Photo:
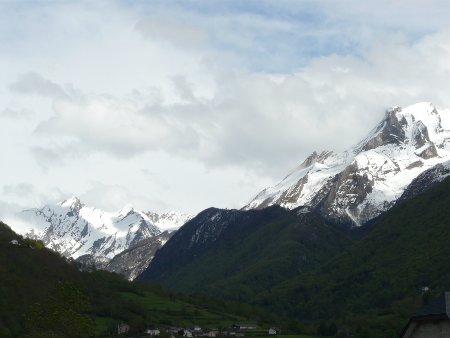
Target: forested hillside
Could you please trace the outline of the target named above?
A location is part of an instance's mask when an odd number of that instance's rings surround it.
[[[152,266],[142,277],[152,276],[165,285],[185,291],[198,291],[226,299],[233,298],[270,309],[274,312],[315,326],[335,324],[345,332],[357,333],[362,337],[377,337],[381,334],[395,337],[413,312],[420,306],[423,299],[429,299],[450,288],[450,273],[447,265],[450,252],[450,178],[411,199],[406,199],[371,223],[367,228],[350,234],[341,228],[329,225],[315,214],[281,211],[275,207],[261,210],[273,217],[257,218],[248,216],[241,219],[234,218],[206,248],[203,243],[201,251],[191,240],[193,235],[205,229],[204,223],[195,224],[195,218],[173,238],[178,238],[177,246],[185,257],[180,265]],[[161,262],[171,247],[167,244],[155,258],[154,263]],[[428,294],[421,294],[424,288],[429,288]],[[213,214],[204,214],[205,220]]]
[[[150,280],[184,292],[200,292],[224,299],[231,299],[246,302],[253,302],[259,293],[264,292],[287,278],[296,276],[312,269],[332,258],[351,243],[352,235],[348,227],[328,222],[317,214],[286,210],[276,205],[262,210],[239,211],[235,210],[207,209],[183,226],[156,254],[150,267],[140,276],[140,280]]]
[[[204,297],[186,296],[148,284],[130,283],[121,276],[102,271],[80,272],[76,263],[67,260],[56,253],[45,248],[41,242],[23,238],[14,233],[8,226],[0,221],[0,337],[16,337],[26,335],[34,337],[75,337],[110,336],[116,329],[117,323],[128,323],[131,327],[130,334],[140,334],[148,327],[176,325],[184,327],[194,324],[210,327],[229,327],[232,323],[251,319],[263,324],[265,314],[251,307],[224,301],[215,301]]]
[[[345,327],[362,327],[366,337],[378,337],[381,333],[385,334],[389,333],[394,337],[405,324],[410,315],[421,305],[422,299],[429,299],[450,288],[450,273],[448,259],[450,253],[450,177],[443,182],[410,200],[406,201],[390,210],[376,221],[367,235],[349,247],[345,251],[316,270],[281,283],[271,290],[258,296],[258,303],[267,304],[281,311],[287,311],[289,315],[308,321],[337,320]],[[423,295],[423,288],[429,288],[429,292]]]

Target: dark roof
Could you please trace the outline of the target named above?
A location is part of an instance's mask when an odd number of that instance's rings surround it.
[[[450,318],[450,292],[446,292],[434,301],[422,307],[412,318],[417,320],[424,319],[432,317],[445,317]]]
[[[409,336],[414,328],[415,323],[426,320],[441,319],[450,319],[450,292],[446,292],[439,297],[439,298],[432,302],[424,306],[412,316],[408,323],[404,328],[401,334],[401,337],[409,337]],[[410,324],[412,326],[410,329]]]

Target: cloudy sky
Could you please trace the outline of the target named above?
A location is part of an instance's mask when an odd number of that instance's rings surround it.
[[[72,195],[78,195],[85,203],[112,211],[130,203],[143,210],[197,212],[209,206],[233,208],[242,206],[264,187],[275,183],[314,150],[344,150],[362,138],[382,117],[386,108],[393,105],[405,106],[421,101],[431,101],[439,107],[450,107],[450,6],[447,1],[382,0],[378,1],[277,0],[127,1],[4,1],[0,2],[0,218],[8,212],[60,201]]]

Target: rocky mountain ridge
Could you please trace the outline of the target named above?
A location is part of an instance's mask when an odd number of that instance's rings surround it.
[[[21,234],[32,238],[42,240],[47,247],[65,256],[77,259],[81,257],[80,261],[102,268],[110,264],[115,257],[123,252],[136,246],[141,247],[145,244],[149,244],[149,239],[158,238],[149,246],[153,249],[146,251],[146,257],[142,252],[138,255],[128,254],[129,267],[124,267],[123,264],[116,264],[112,269],[116,272],[122,272],[117,266],[122,266],[124,274],[128,277],[133,276],[146,267],[157,249],[163,245],[170,236],[164,230],[168,229],[172,231],[177,229],[193,216],[176,212],[161,214],[140,211],[135,209],[131,206],[127,206],[116,212],[106,212],[100,209],[84,205],[76,196],[55,205],[47,205],[42,208],[23,210],[18,216],[22,222],[21,227],[14,229]],[[141,262],[131,262],[131,257],[135,257]],[[134,272],[128,271],[133,267],[140,267]],[[142,267],[142,260],[147,265]]]
[[[401,195],[414,178],[436,165],[450,160],[450,110],[439,110],[430,103],[424,102],[404,108],[394,107],[388,110],[383,120],[371,131],[367,137],[355,146],[341,153],[326,151],[319,153],[314,152],[298,167],[275,186],[264,189],[248,204],[243,209],[259,209],[276,204],[289,209],[303,207],[307,210],[317,210],[328,219],[360,225],[389,209]]]

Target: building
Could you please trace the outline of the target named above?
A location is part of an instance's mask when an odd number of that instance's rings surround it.
[[[121,323],[117,325],[117,331],[118,335],[123,334],[124,334],[128,333],[130,329],[130,325],[129,325],[125,323]]]
[[[202,330],[202,328],[200,326],[196,325],[193,326],[188,329],[192,332],[201,332]]]
[[[276,335],[281,333],[281,330],[278,328],[273,327],[269,329],[268,334],[271,335]]]
[[[193,332],[188,329],[184,329],[183,332],[183,336],[186,337],[190,338],[193,337]]]
[[[411,338],[450,337],[450,292],[445,292],[441,297],[420,309],[410,320],[404,329],[401,335],[401,338]]]
[[[147,329],[145,333],[150,336],[159,336],[160,334],[160,330],[158,329]]]
[[[233,324],[233,329],[242,330],[255,330],[257,327],[257,325],[255,324]]]

